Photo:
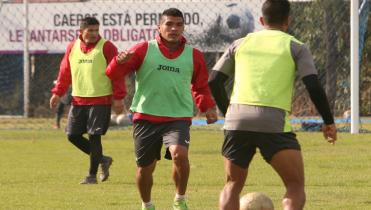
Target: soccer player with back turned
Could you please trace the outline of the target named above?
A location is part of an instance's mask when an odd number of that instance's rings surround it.
[[[325,93],[319,82],[310,51],[298,40],[286,33],[289,25],[290,3],[286,0],[267,0],[263,3],[262,10],[263,16],[259,19],[265,29],[261,31],[252,33],[243,38],[233,42],[213,68],[209,82],[210,87],[219,108],[225,115],[224,133],[225,137],[222,149],[226,178],[226,183],[220,195],[219,206],[220,210],[239,210],[239,197],[247,177],[249,165],[258,147],[266,162],[270,164],[281,178],[286,189],[282,203],[284,210],[302,210],[305,203],[304,176],[304,166],[300,146],[291,128],[288,116],[290,111],[294,86],[295,73],[302,79],[317,110],[324,120],[323,133],[326,140],[333,144],[336,140],[336,129]],[[229,100],[223,83],[230,77],[234,77],[234,84],[232,94]]]

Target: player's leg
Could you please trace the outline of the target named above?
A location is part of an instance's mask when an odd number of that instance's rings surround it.
[[[153,173],[155,169],[157,160],[154,160],[150,165],[144,166],[139,166],[137,167],[136,178],[136,183],[143,203],[147,203],[151,202],[151,191],[153,184]]]
[[[302,157],[301,152],[298,150],[287,149],[289,150],[283,150],[275,154],[270,162],[272,166],[275,170],[280,176],[283,181],[286,188],[286,192],[282,202],[284,210],[299,210],[303,209],[305,202],[304,179],[304,169]]]
[[[151,199],[151,191],[153,184],[153,173],[155,169],[157,160],[160,160],[160,155],[162,144],[162,138],[158,133],[161,128],[161,124],[153,124],[147,121],[139,120],[134,123],[133,128],[133,132],[135,148],[135,152],[137,167],[136,180],[136,184],[142,200],[142,208],[147,209],[154,208]]]
[[[163,141],[167,149],[167,153],[165,156],[165,158],[173,160],[172,174],[173,180],[175,184],[176,190],[176,199],[185,200],[185,195],[187,187],[189,176],[190,171],[188,155],[188,149],[190,141],[190,130],[191,122],[187,121],[176,121],[167,123],[163,133]]]
[[[172,145],[168,148],[171,154],[173,162],[172,173],[173,180],[175,184],[176,188],[176,193],[179,195],[185,195],[187,187],[189,177],[190,169],[188,155],[188,149],[186,146],[180,145]]]
[[[284,210],[299,210],[303,209],[305,202],[304,177],[304,166],[299,144],[294,133],[279,133],[275,134],[266,134],[269,141],[261,141],[267,148],[260,148],[263,155],[267,162],[269,162],[274,169],[280,176],[286,188],[286,192],[282,202]]]
[[[226,158],[224,158],[224,168],[225,172],[226,182],[222,191],[221,192],[220,196],[219,203],[220,210],[239,210],[239,197],[245,183],[247,175],[247,169],[243,168],[242,168]]]
[[[72,105],[68,115],[67,123],[67,127],[66,131],[68,139],[72,144],[85,153],[89,155],[90,153],[90,144],[88,140],[89,139],[84,138],[83,135],[86,131],[87,118],[84,111],[85,107],[83,106],[78,106]]]
[[[98,169],[98,167],[102,159],[102,152],[101,135],[89,135],[90,149],[90,155],[89,153],[90,161],[89,176],[93,176],[96,177]]]
[[[89,177],[96,177],[97,173],[99,164],[102,163],[103,154],[103,150],[101,140],[101,136],[107,132],[109,125],[111,109],[111,105],[93,105],[86,107],[86,113],[88,117],[87,124],[87,131],[89,135],[90,151],[90,162]],[[107,171],[102,171],[102,173],[109,173],[107,167]]]
[[[172,172],[172,176],[175,186],[176,191],[173,204],[173,210],[188,210],[186,199],[186,193],[190,170],[188,155],[188,149],[190,141],[190,129],[191,121],[174,121],[167,124],[163,134],[163,140],[166,147],[167,148],[165,158],[173,160]]]
[[[233,131],[225,130],[225,137],[222,149],[222,153],[224,157],[224,168],[225,172],[226,180],[225,186],[221,192],[219,200],[219,210],[239,210],[239,197],[245,183],[247,177],[248,171],[248,167],[256,151],[255,145],[250,141],[255,138],[253,134],[249,132],[245,131]]]
[[[55,128],[59,129],[60,127],[60,122],[64,112],[65,104],[61,102],[59,102],[56,110],[56,121]]]

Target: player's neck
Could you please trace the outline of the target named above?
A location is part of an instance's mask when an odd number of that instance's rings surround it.
[[[180,44],[180,41],[176,42],[169,42],[165,40],[164,39],[164,43],[167,48],[171,51],[173,51],[177,50]]]
[[[270,30],[276,30],[284,32],[288,32],[287,31],[286,27],[280,26],[270,26],[266,25],[265,28],[265,29]]]

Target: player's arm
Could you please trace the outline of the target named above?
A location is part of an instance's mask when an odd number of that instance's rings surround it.
[[[229,105],[229,100],[225,87],[225,83],[228,79],[229,77],[223,73],[218,71],[212,70],[210,76],[209,80],[209,84],[211,91],[211,92],[220,111],[222,112],[223,116],[225,116]]]
[[[217,115],[215,107],[215,103],[212,98],[208,84],[208,72],[204,58],[203,54],[198,50],[194,48],[193,53],[194,69],[191,84],[192,94],[196,104],[200,111],[206,114],[207,123],[209,124],[213,123],[217,121]]]
[[[232,43],[230,47],[226,50],[222,56],[217,62],[212,69],[209,79],[209,85],[213,96],[219,109],[225,117],[230,101],[228,95],[225,88],[225,83],[229,78],[233,77],[235,65],[235,61],[234,57],[237,46],[241,43],[243,39],[239,39]]]
[[[113,88],[113,95],[114,99],[112,107],[117,114],[122,113],[125,109],[122,98],[123,99],[127,93],[126,89],[125,76],[129,74],[135,70],[135,69],[139,69],[140,66],[143,61],[146,50],[147,50],[146,45],[139,44],[128,50],[132,53],[127,53],[127,51],[116,53],[112,58],[109,63],[106,70],[106,75],[111,79]]]
[[[118,55],[114,57],[108,65],[107,69],[106,70],[106,74],[111,80],[115,80],[117,78],[121,78],[139,69],[144,60],[148,47],[148,43],[147,42],[143,42],[134,46],[128,50],[123,51],[118,53]]]
[[[67,47],[66,51],[60,65],[59,74],[58,72],[58,77],[52,90],[51,89],[52,95],[49,102],[50,108],[52,108],[56,107],[59,102],[61,96],[63,96],[68,90],[70,86],[72,81],[70,65],[69,60],[69,56],[74,43],[75,42],[71,42]]]
[[[324,122],[323,128],[323,132],[325,139],[331,143],[335,142],[337,138],[336,133],[336,127],[334,123],[334,120],[325,91],[321,85],[317,75],[317,71],[315,68],[313,58],[309,50],[304,45],[295,43],[293,42],[291,47],[294,59],[297,69],[299,75],[302,79],[312,101],[316,108],[318,112],[321,116]]]
[[[123,100],[126,94],[125,79],[124,77],[113,77],[115,78],[110,78],[111,80],[113,96],[113,100],[112,107],[113,111],[117,114],[121,114],[124,110],[125,109],[124,105]],[[106,59],[107,65],[118,55],[118,51],[116,46],[111,42],[110,41],[106,41],[103,47],[103,52]]]
[[[310,75],[303,77],[303,81],[311,99],[311,100],[315,106],[318,112],[321,116],[324,122],[324,124],[322,128],[325,139],[329,141],[330,143],[334,143],[335,142],[337,138],[336,133],[336,127],[334,123],[334,119],[330,109],[326,94],[320,83],[318,78],[317,75]]]
[[[334,119],[332,114],[330,110],[330,108],[325,91],[324,90],[321,85],[317,75],[310,75],[303,77],[302,80],[303,81],[311,99],[311,100],[315,106],[318,112],[321,116],[323,120],[326,125],[334,124]]]

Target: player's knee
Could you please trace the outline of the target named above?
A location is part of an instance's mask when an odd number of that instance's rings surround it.
[[[83,138],[82,135],[74,135],[68,134],[67,137],[68,141],[69,141],[74,144],[79,142]]]
[[[172,158],[175,163],[179,162],[180,163],[188,162],[188,155],[187,151],[181,150],[174,150],[172,153]]]
[[[67,136],[68,140],[72,143],[77,142],[80,137],[80,135],[74,135],[68,134]]]

